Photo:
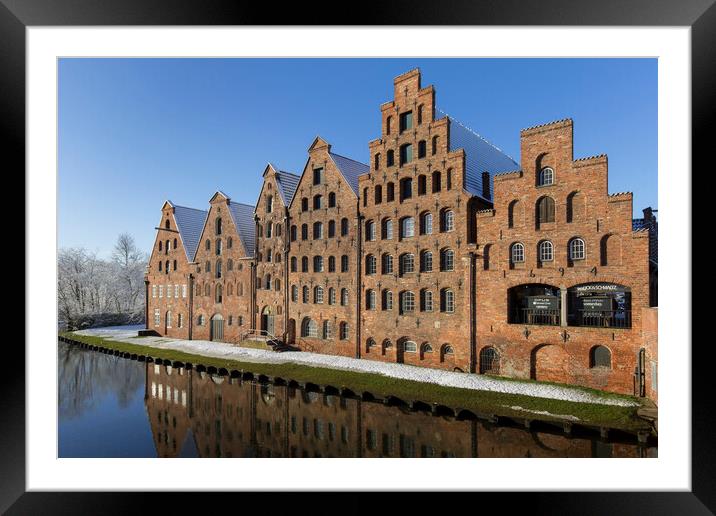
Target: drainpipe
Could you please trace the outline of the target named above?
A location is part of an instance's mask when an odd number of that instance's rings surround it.
[[[149,282],[146,278],[144,281],[145,287],[145,329],[149,331]]]
[[[250,306],[251,316],[251,329],[255,331],[256,329],[256,276],[257,270],[255,258],[251,262],[250,266],[251,270],[250,290],[251,294]]]
[[[362,254],[362,222],[363,216],[360,212],[360,198],[357,201],[357,220],[356,237],[357,241],[356,248],[356,254],[357,258],[356,263],[356,270],[355,274],[356,282],[356,340],[355,358],[361,359],[361,312],[362,300],[361,296],[362,290],[361,284]]]
[[[282,340],[286,343],[288,334],[289,314],[289,257],[290,235],[290,216],[288,207],[284,207],[284,241],[283,260],[284,276],[283,280],[284,308],[284,320]]]
[[[470,306],[469,313],[470,356],[469,373],[476,373],[476,300],[477,296],[476,289],[476,253],[472,251],[469,254],[469,279],[468,283],[469,293],[469,302]]]
[[[189,283],[189,307],[188,336],[188,340],[192,340],[193,332],[193,323],[194,319],[193,315],[194,301],[194,277],[191,273],[188,275]]]

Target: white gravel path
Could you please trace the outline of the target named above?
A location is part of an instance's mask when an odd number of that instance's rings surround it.
[[[160,349],[168,349],[212,357],[232,359],[248,362],[280,364],[291,363],[342,370],[381,374],[389,377],[473,390],[525,395],[535,397],[606,405],[627,406],[638,406],[638,403],[629,400],[602,396],[573,387],[507,380],[480,375],[455,372],[426,368],[402,364],[388,363],[306,352],[290,352],[278,353],[271,351],[249,348],[242,348],[233,345],[200,340],[182,340],[159,337],[143,337],[137,340],[137,331],[144,328],[144,325],[134,326],[111,327],[77,331],[78,334],[97,336],[123,342],[148,346]]]

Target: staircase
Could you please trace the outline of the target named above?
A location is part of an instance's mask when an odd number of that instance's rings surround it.
[[[246,341],[262,342],[270,349],[276,352],[294,351],[296,348],[286,344],[279,338],[264,330],[259,330],[253,329],[245,332],[240,336],[240,343]]]

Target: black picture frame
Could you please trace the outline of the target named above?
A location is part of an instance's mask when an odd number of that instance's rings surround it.
[[[692,114],[692,170],[710,171],[714,165],[708,160],[709,126],[716,117],[716,0],[529,0],[508,0],[432,2],[400,1],[389,3],[357,4],[352,8],[338,8],[336,4],[301,4],[241,3],[233,1],[127,0],[0,0],[0,124],[2,128],[6,163],[10,170],[25,169],[25,29],[30,26],[177,25],[280,25],[287,24],[430,25],[691,26]],[[691,348],[692,364],[692,488],[690,492],[551,493],[473,494],[469,503],[478,511],[496,501],[504,510],[525,509],[531,513],[570,514],[712,514],[716,509],[716,458],[713,427],[711,371],[712,344],[707,341]],[[9,514],[96,514],[121,513],[147,508],[144,495],[123,492],[95,493],[25,492],[25,354],[17,339],[6,340],[2,394],[3,437],[0,441],[0,510]],[[343,512],[363,512],[377,506],[376,495],[354,494]],[[198,493],[171,493],[172,502],[178,508],[192,506]],[[244,509],[261,502],[260,495],[241,494]],[[413,496],[401,502],[401,510],[411,510],[411,504],[423,504],[423,496]],[[223,507],[222,495],[203,493],[212,499],[205,509]],[[310,505],[310,513],[335,512],[335,508],[322,503]],[[271,506],[275,509],[287,499],[272,493]],[[292,514],[309,506],[291,501]],[[662,343],[687,347],[692,343]],[[445,509],[460,499],[452,497]]]

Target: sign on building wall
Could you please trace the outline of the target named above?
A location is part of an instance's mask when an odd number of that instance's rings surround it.
[[[559,309],[559,298],[555,296],[528,296],[528,308],[532,309],[547,310],[555,310]]]

